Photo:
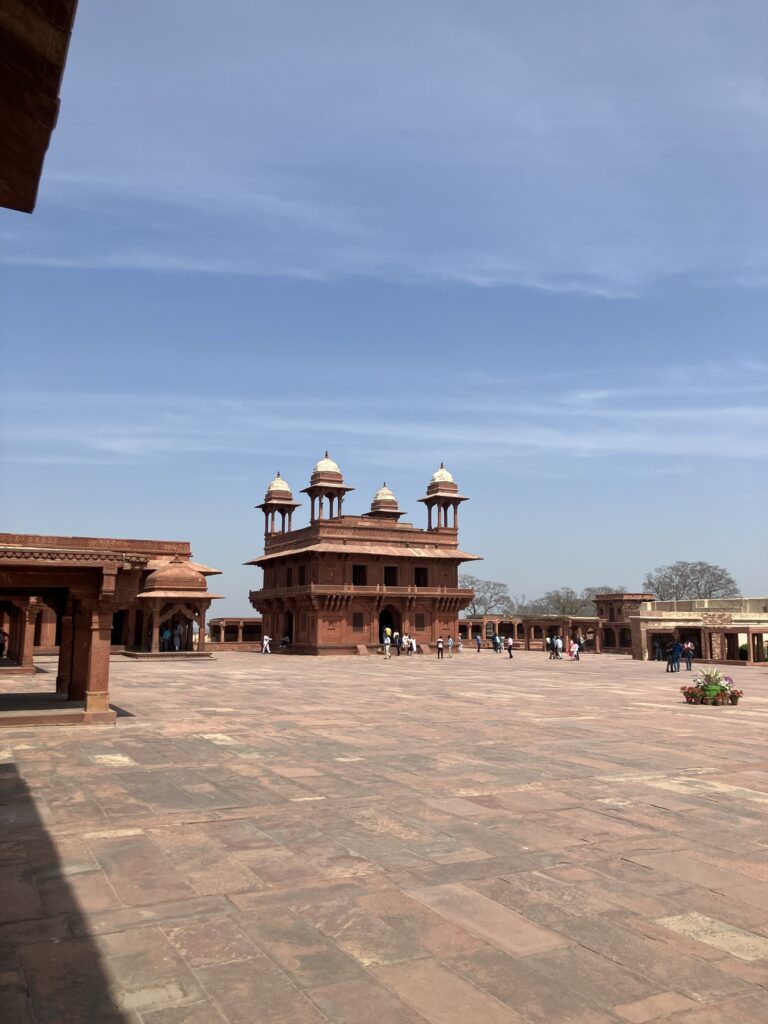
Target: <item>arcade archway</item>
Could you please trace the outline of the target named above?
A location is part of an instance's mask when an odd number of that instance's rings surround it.
[[[383,642],[386,627],[390,629],[392,634],[396,632],[402,633],[402,620],[400,612],[392,606],[386,606],[379,615],[379,639]]]

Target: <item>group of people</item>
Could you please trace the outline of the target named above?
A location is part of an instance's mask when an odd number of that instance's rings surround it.
[[[657,638],[654,642],[654,660],[659,661],[666,660],[666,672],[679,672],[682,658],[686,663],[686,670],[691,672],[693,659],[695,655],[695,646],[692,641],[682,641],[675,639],[663,646],[661,639]]]
[[[576,661],[580,660],[580,652],[585,648],[585,642],[581,637],[577,638],[571,638],[565,645],[563,639],[559,634],[554,636],[547,636],[545,642],[545,648],[549,653],[549,660],[562,660],[564,650],[567,651],[569,660]]]
[[[160,631],[160,648],[161,652],[168,652],[172,650],[178,652],[181,650],[184,633],[184,628],[181,623],[177,623],[172,629],[167,623]]]
[[[383,634],[383,641],[385,657],[390,659],[393,647],[399,657],[403,650],[409,656],[416,653],[417,649],[417,644],[415,638],[406,633],[401,635],[399,631],[394,631],[389,627],[385,627]]]
[[[490,638],[493,651],[498,654],[502,654],[505,648],[508,652],[509,658],[513,658],[514,640],[512,636],[504,637],[495,632]],[[475,636],[476,649],[479,654],[482,650],[483,642],[481,634],[478,632]]]

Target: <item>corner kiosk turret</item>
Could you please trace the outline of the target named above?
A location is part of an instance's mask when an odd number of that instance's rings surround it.
[[[427,507],[427,529],[400,520],[404,515],[393,492],[385,483],[374,495],[368,511],[358,515],[343,514],[344,499],[353,488],[346,485],[339,465],[326,452],[313,469],[308,486],[301,491],[310,497],[310,523],[294,530],[292,513],[298,506],[287,483],[278,475],[268,487],[264,502],[258,506],[265,514],[265,554],[247,563],[264,569],[263,587],[250,593],[251,605],[263,615],[266,634],[288,640],[283,650],[292,653],[321,654],[372,653],[378,648],[384,628],[414,636],[424,650],[440,636],[458,636],[458,613],[470,603],[474,592],[458,586],[459,565],[480,558],[458,549],[458,504],[467,500],[443,464],[432,476],[422,501]]]

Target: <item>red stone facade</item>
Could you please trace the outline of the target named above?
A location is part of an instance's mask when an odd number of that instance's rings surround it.
[[[248,562],[264,570],[263,588],[250,594],[251,605],[263,615],[263,632],[272,638],[274,650],[286,641],[285,651],[307,654],[363,654],[379,646],[385,628],[412,635],[423,649],[439,637],[458,636],[458,614],[473,598],[473,591],[458,587],[458,566],[477,557],[458,549],[458,506],[467,499],[459,493],[451,474],[442,466],[433,476],[421,501],[427,506],[427,530],[399,521],[403,515],[392,492],[384,485],[375,495],[369,511],[361,515],[342,515],[343,503],[348,491],[339,468],[327,455],[317,464],[305,492],[310,496],[310,525],[294,530],[291,517],[298,504],[279,474],[270,485],[261,507],[266,518],[265,555]]]

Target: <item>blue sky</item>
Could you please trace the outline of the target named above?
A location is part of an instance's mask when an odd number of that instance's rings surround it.
[[[553,587],[615,583],[638,588],[647,569],[682,557],[725,564],[748,593],[766,593],[768,225],[768,75],[765,62],[768,10],[759,2],[564,0],[391,3],[294,0],[208,3],[81,0],[63,85],[62,106],[33,216],[0,211],[3,526],[18,531],[189,538],[197,558],[221,567],[219,613],[246,613],[256,572],[239,564],[260,551],[263,525],[254,508],[278,467],[297,493],[327,446],[355,488],[347,510],[363,511],[384,478],[418,525],[425,520],[417,499],[441,459],[473,500],[462,508],[462,546],[485,556],[477,571],[531,597]]]

